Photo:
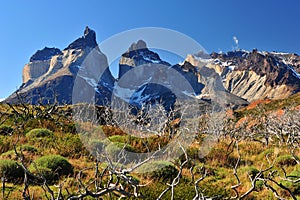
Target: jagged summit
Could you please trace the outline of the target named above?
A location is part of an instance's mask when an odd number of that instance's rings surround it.
[[[96,35],[95,31],[94,31],[87,26],[86,27],[84,31],[84,35],[73,42],[66,48],[63,50],[74,49],[85,49],[87,47],[95,48],[98,45],[96,41]]]
[[[145,41],[141,40],[139,40],[139,41],[135,43],[135,42],[129,47],[129,51],[134,51],[142,49],[146,49],[147,47],[147,45]]]
[[[128,71],[134,67],[136,67],[145,64],[149,64],[153,63],[167,65],[167,66],[171,66],[168,62],[161,60],[160,56],[155,52],[152,51],[147,48],[147,46],[146,42],[142,40],[138,40],[138,41],[132,44],[131,45],[127,51],[123,54],[122,55],[119,64],[119,79]]]
[[[45,47],[44,49],[40,50],[38,50],[35,54],[31,56],[30,61],[31,62],[38,61],[42,61],[51,59],[52,57],[53,56],[62,54],[61,50],[57,48],[53,48]]]

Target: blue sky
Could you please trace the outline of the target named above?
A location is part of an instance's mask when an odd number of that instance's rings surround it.
[[[113,35],[129,29],[144,27],[162,27],[172,29],[183,33],[191,37],[201,44],[208,52],[217,51],[230,51],[235,45],[233,39],[235,35],[238,39],[240,48],[248,50],[255,48],[260,50],[292,52],[300,54],[300,20],[299,16],[300,6],[300,1],[296,0],[253,0],[249,1],[233,0],[193,0],[189,1],[175,0],[146,1],[136,0],[121,1],[93,0],[86,1],[54,0],[30,0],[26,1],[4,0],[0,2],[0,61],[0,98],[6,97],[22,84],[22,68],[29,60],[30,56],[38,50],[46,46],[51,47],[65,48],[68,44],[82,35],[84,27],[88,25],[97,32],[97,39],[99,43]]]

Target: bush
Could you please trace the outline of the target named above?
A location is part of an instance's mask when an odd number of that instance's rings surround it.
[[[112,143],[112,142],[106,146],[105,151],[110,157],[114,161],[120,160],[119,159],[119,157],[118,157],[122,150],[123,152],[125,157],[124,160],[130,161],[135,159],[137,157],[133,154],[130,154],[130,152],[135,152],[134,148],[131,145],[118,142]]]
[[[131,145],[119,142],[114,142],[116,143],[111,143],[107,145],[106,150],[106,152],[110,154],[111,155],[119,154],[122,149],[124,148],[124,150],[131,152],[135,152],[133,147]]]
[[[139,173],[143,173],[143,176],[158,180],[166,181],[167,180],[171,180],[177,176],[178,171],[172,163],[164,161],[154,161],[152,162],[146,163],[138,168],[136,172]]]
[[[0,128],[0,135],[6,136],[7,135],[11,135],[13,131],[13,128],[10,126],[5,125],[1,125]]]
[[[32,173],[37,175],[40,176],[44,177],[47,181],[47,183],[52,184],[59,179],[59,176],[57,174],[53,173],[51,169],[44,167],[40,167],[36,168],[32,166],[29,167],[31,168],[29,168],[31,172]]]
[[[4,174],[5,179],[6,177],[7,182],[19,182],[23,178],[24,172],[23,174],[23,170],[21,167],[16,161],[8,160],[0,160],[0,175],[2,178]]]
[[[51,131],[47,129],[42,129],[36,128],[38,129],[33,129],[26,134],[27,137],[29,138],[33,138],[48,137],[52,137],[53,135],[52,131]]]
[[[120,135],[112,135],[114,136],[110,136],[109,139],[111,142],[115,142],[124,143],[126,142],[126,136]]]
[[[276,160],[276,163],[281,166],[293,166],[297,164],[296,160],[290,155],[281,155],[283,156],[279,156]]]
[[[51,155],[47,156],[43,156],[39,158],[33,163],[31,164],[30,168],[32,171],[39,172],[39,170],[41,170],[41,174],[49,176],[51,176],[50,180],[58,180],[59,177],[65,175],[65,176],[73,174],[73,167],[64,157],[57,155]],[[37,171],[35,171],[35,170],[35,165],[37,169]],[[51,174],[49,174],[49,169],[51,172]]]
[[[78,134],[73,134],[67,133],[69,134],[64,134],[63,136],[58,138],[56,148],[57,149],[59,154],[63,156],[68,157],[77,158],[81,156],[84,150],[84,146],[83,146],[82,142],[79,137]]]
[[[249,169],[247,171],[249,175],[253,180],[255,177],[259,172],[259,170],[253,167],[249,167]]]
[[[282,184],[288,188],[296,195],[300,195],[300,183],[299,181],[294,183],[290,181],[281,181],[281,185]],[[287,178],[294,181],[298,180],[300,177],[300,171],[295,171],[291,172],[291,173],[287,175]]]
[[[27,139],[29,140],[29,144],[31,144],[35,146],[36,147],[41,148],[43,149],[48,148],[48,149],[53,147],[57,145],[54,141],[54,136],[53,132],[47,129],[42,129],[36,128],[38,129],[33,129],[26,134]]]

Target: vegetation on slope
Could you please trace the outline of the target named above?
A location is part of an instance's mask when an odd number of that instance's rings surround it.
[[[296,94],[288,99],[263,102],[233,112],[224,119],[224,126],[220,127],[218,139],[212,144],[210,151],[203,155],[201,148],[205,139],[208,135],[199,129],[195,140],[186,151],[183,151],[181,157],[171,162],[150,160],[140,164],[136,169],[132,170],[132,165],[127,166],[126,162],[120,163],[113,162],[102,152],[113,152],[116,157],[124,158],[122,154],[124,150],[131,152],[144,153],[156,151],[174,139],[167,134],[155,135],[143,138],[130,134],[111,124],[102,123],[95,126],[106,136],[93,141],[85,142],[93,133],[78,133],[75,128],[81,125],[72,120],[72,106],[54,106],[0,105],[0,171],[3,182],[1,189],[1,199],[46,199],[52,197],[63,199],[100,197],[104,199],[114,199],[121,196],[128,199],[144,198],[149,199],[204,199],[204,197],[213,197],[217,199],[235,198],[240,199],[275,199],[279,197],[289,199],[295,199],[300,198],[300,155],[299,148],[300,120],[299,116],[300,95]],[[102,155],[91,155],[91,151],[100,153]],[[157,166],[158,170],[150,171]]]

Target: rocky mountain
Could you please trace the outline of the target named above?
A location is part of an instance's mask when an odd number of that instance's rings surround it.
[[[291,54],[270,52],[261,52],[254,50],[251,52],[239,50],[232,52],[217,54],[219,53],[211,53],[212,62],[211,67],[217,70],[222,78],[224,87],[231,93],[248,100],[249,101],[260,99],[282,99],[300,91],[300,74],[299,76],[300,57],[295,54]]]
[[[26,64],[23,70],[23,83],[17,92],[22,98],[25,103],[37,104],[41,101],[44,103],[52,103],[56,101],[61,104],[65,103],[68,104],[75,103],[71,101],[86,102],[94,101],[98,104],[104,104],[104,102],[111,98],[113,88],[115,80],[108,69],[107,57],[101,52],[97,45],[95,32],[86,26],[83,36],[73,42],[66,48],[62,51],[56,48],[45,48],[36,52],[30,59],[30,63]],[[15,94],[13,94],[5,101],[15,103],[19,102],[19,97]],[[74,90],[74,87],[78,87],[80,89]],[[74,91],[78,94],[73,94]]]
[[[146,104],[154,104],[161,101],[166,110],[172,109],[176,101],[192,101],[200,103],[204,101],[220,98],[218,103],[233,107],[236,106],[246,105],[248,102],[240,98],[227,92],[222,84],[222,80],[218,74],[213,69],[209,68],[204,65],[200,66],[195,66],[186,61],[183,65],[177,64],[173,66],[166,61],[162,60],[158,54],[152,51],[147,48],[146,42],[140,40],[137,42],[132,44],[126,52],[122,56],[119,63],[119,75],[114,92],[115,95],[126,100],[132,105],[134,105],[140,108]]]
[[[187,56],[186,60],[182,63],[173,65],[162,59],[159,54],[148,48],[146,42],[140,40],[132,44],[127,51],[122,54],[119,63],[119,74],[116,80],[111,74],[105,54],[101,52],[96,41],[96,33],[86,26],[83,36],[74,41],[63,50],[46,47],[33,55],[23,69],[23,83],[17,92],[24,102],[29,104],[48,103],[71,104],[83,102],[94,103],[99,105],[110,104],[113,97],[121,99],[138,108],[161,101],[166,110],[170,110],[178,100],[190,100],[200,103],[209,103],[215,100],[224,105],[235,108],[246,105],[252,101],[266,98],[275,99],[284,98],[300,91],[300,57],[295,54],[268,52],[260,52],[256,50],[250,52],[241,50],[225,53],[213,53],[209,55],[203,52]],[[12,103],[19,103],[19,97],[14,93],[4,101]]]

